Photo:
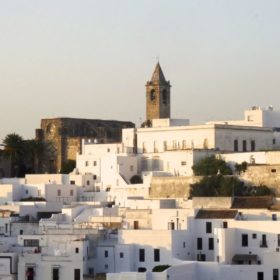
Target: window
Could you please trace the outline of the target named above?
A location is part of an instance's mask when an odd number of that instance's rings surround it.
[[[248,245],[248,235],[246,234],[242,234],[242,247],[247,247]]]
[[[181,164],[183,166],[187,165],[186,164],[186,161],[182,161]]]
[[[26,279],[29,280],[33,280],[34,278],[34,267],[27,267],[26,272]]]
[[[23,231],[24,230],[20,229],[19,234],[22,235],[23,235]]]
[[[224,221],[223,224],[223,228],[228,228],[228,224],[227,221]]]
[[[106,249],[104,252],[104,257],[107,258],[108,258],[108,251]]]
[[[186,248],[186,242],[183,242],[183,248]]]
[[[257,238],[257,234],[255,233],[252,234],[252,239],[256,239]]]
[[[262,272],[257,272],[257,280],[263,280],[264,278],[264,273]]]
[[[212,233],[212,223],[210,222],[206,222],[206,233]]]
[[[280,234],[277,234],[277,239],[278,247],[280,247]]]
[[[61,190],[58,189],[57,192],[57,196],[61,196]]]
[[[85,161],[85,166],[88,166],[89,164],[89,162],[87,161]]]
[[[151,101],[155,100],[156,96],[155,90],[153,88],[150,92],[150,101]]]
[[[255,140],[251,140],[251,151],[255,151]]]
[[[27,190],[25,190],[25,193],[28,194],[30,192]]]
[[[57,267],[53,267],[52,270],[52,280],[59,280],[59,268]]]
[[[214,238],[209,238],[208,241],[208,249],[210,250],[214,250]]]
[[[71,185],[75,185],[75,181],[73,180],[71,180],[70,183]]]
[[[27,247],[38,247],[39,245],[39,240],[37,239],[24,239],[24,246]]]
[[[162,102],[163,104],[167,104],[167,94],[166,90],[163,90],[162,93]]]
[[[110,148],[107,148],[107,152],[110,152]]]
[[[238,150],[238,140],[236,140],[238,139],[234,140],[234,151],[237,152]]]
[[[74,280],[81,280],[80,273],[80,269],[74,269]]]
[[[90,186],[90,181],[88,179],[86,182],[87,187],[89,184]]]
[[[122,252],[120,252],[120,258],[124,258],[124,253]]]
[[[279,280],[279,270],[277,269],[273,269],[273,280]]]
[[[172,222],[169,222],[168,225],[168,230],[174,230],[175,228],[175,224],[172,220]]]
[[[108,264],[105,264],[104,268],[105,266],[105,269],[108,269]]]
[[[262,239],[260,247],[267,247],[267,243],[266,234],[263,234],[262,237]]]
[[[70,192],[70,196],[74,196],[74,190],[71,189]]]
[[[165,141],[163,142],[164,150],[165,151],[167,151],[167,141]]]
[[[159,262],[160,260],[160,249],[154,249],[154,260],[155,262]]]
[[[79,248],[77,246],[75,249],[75,253],[79,253]]]
[[[273,173],[276,173],[276,169],[271,169],[272,174]]]
[[[97,166],[97,161],[93,161],[93,166]]]
[[[134,170],[134,166],[132,165],[130,165],[130,171],[133,172]]]
[[[273,145],[277,144],[276,143],[276,139],[274,137],[272,141]]]
[[[245,140],[243,140],[242,143],[243,152],[246,152],[247,150],[247,141]]]
[[[145,249],[139,249],[139,260],[140,262],[144,262],[145,260]]]
[[[197,250],[202,250],[203,247],[202,238],[197,238]]]
[[[93,175],[93,180],[96,180],[97,178],[97,176],[95,175]]]

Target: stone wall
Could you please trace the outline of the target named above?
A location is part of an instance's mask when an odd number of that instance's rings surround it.
[[[246,172],[241,175],[240,178],[241,179],[253,185],[259,186],[260,185],[265,185],[273,189],[274,190],[276,195],[280,197],[280,165],[253,165],[248,167],[246,171]]]
[[[48,142],[51,148],[49,159],[44,164],[45,167],[43,171],[48,172],[59,172],[63,163],[70,159],[76,160],[76,153],[81,151],[81,140],[84,138],[91,139],[95,139],[100,143],[106,143],[121,142],[122,128],[132,128],[136,126],[131,122],[107,120],[89,119],[61,118],[56,118],[52,119],[41,119],[41,126],[40,130],[36,130],[37,139]]]
[[[190,185],[200,181],[201,177],[187,177],[179,176],[177,177],[153,177],[151,182],[150,193],[150,197],[153,198],[169,198],[188,197],[189,195]]]

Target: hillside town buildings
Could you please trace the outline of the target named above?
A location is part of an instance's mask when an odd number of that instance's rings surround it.
[[[170,83],[166,79],[158,62],[150,81],[146,85],[146,120],[139,129],[125,123],[120,136],[113,142],[81,135],[81,149],[75,149],[76,168],[69,174],[30,174],[22,178],[0,178],[0,279],[55,280],[107,279],[112,280],[138,279],[157,280],[188,280],[257,279],[279,279],[280,215],[279,187],[280,183],[279,155],[280,139],[278,133],[280,125],[280,114],[271,107],[264,109],[255,107],[245,112],[245,121],[229,121],[215,122],[192,126],[188,120],[171,118],[171,98]],[[192,166],[200,160],[211,155],[224,159],[233,170],[235,165],[245,161],[249,164],[247,170],[236,176],[248,185],[266,185],[273,189],[275,196],[261,197],[199,197],[189,198],[190,185],[202,179],[193,174]],[[57,135],[59,130],[50,119],[45,126],[46,134]],[[71,141],[67,134],[64,139],[61,135],[60,140]]]

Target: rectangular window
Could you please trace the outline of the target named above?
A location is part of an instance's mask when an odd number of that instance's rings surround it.
[[[267,243],[266,234],[263,234],[262,236],[261,247],[267,247]]]
[[[279,270],[277,269],[273,269],[273,280],[279,280]]]
[[[264,280],[264,273],[262,272],[257,272],[257,280]]]
[[[159,262],[160,260],[160,249],[154,249],[154,260],[155,262]]]
[[[122,252],[120,252],[120,258],[123,258],[124,257],[124,253]]]
[[[37,239],[25,239],[24,242],[24,246],[27,247],[38,247],[39,245],[39,240]]]
[[[93,166],[97,166],[97,161],[93,161]]]
[[[256,239],[257,238],[257,234],[255,233],[252,234],[252,239]]]
[[[59,280],[59,268],[58,267],[54,267],[53,269],[52,267],[52,280]]]
[[[242,141],[243,152],[246,152],[247,150],[247,141],[245,140]]]
[[[145,249],[139,249],[139,261],[141,262],[145,262]]]
[[[242,247],[248,247],[248,235],[246,234],[242,234]]]
[[[74,190],[70,190],[70,196],[74,196]]]
[[[104,252],[104,257],[107,258],[108,258],[108,251],[106,249]]]
[[[277,244],[278,242],[278,247],[280,247],[280,234],[277,234],[277,242],[278,240]]]
[[[223,228],[228,228],[228,223],[229,222],[225,221],[223,223]]]
[[[80,269],[74,269],[74,280],[81,280]]]
[[[57,190],[57,196],[61,196],[61,190]]]
[[[237,152],[238,152],[238,140],[236,140],[238,139],[234,140],[234,151]]]
[[[79,253],[79,248],[77,246],[75,249],[75,253]]]
[[[89,166],[89,162],[87,161],[85,161],[85,166]]]
[[[272,144],[275,145],[276,144],[276,140],[275,137],[272,141]]]
[[[212,233],[212,223],[210,222],[206,222],[206,233]]]
[[[75,181],[74,180],[70,180],[70,184],[73,185],[75,185]]]
[[[255,140],[251,140],[251,151],[255,151]]]
[[[132,165],[130,165],[130,171],[133,172],[134,170],[134,166]]]
[[[202,238],[197,238],[197,250],[202,250],[203,247]]]
[[[90,181],[88,179],[86,182],[87,187],[89,184],[90,186]]]
[[[208,241],[208,249],[210,250],[214,250],[214,238],[209,238]]]
[[[181,164],[182,166],[186,166],[186,161],[182,161]]]

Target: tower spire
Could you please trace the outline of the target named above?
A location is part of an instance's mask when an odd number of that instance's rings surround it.
[[[157,62],[156,66],[151,79],[152,82],[166,82],[166,79],[165,78],[159,62]]]

